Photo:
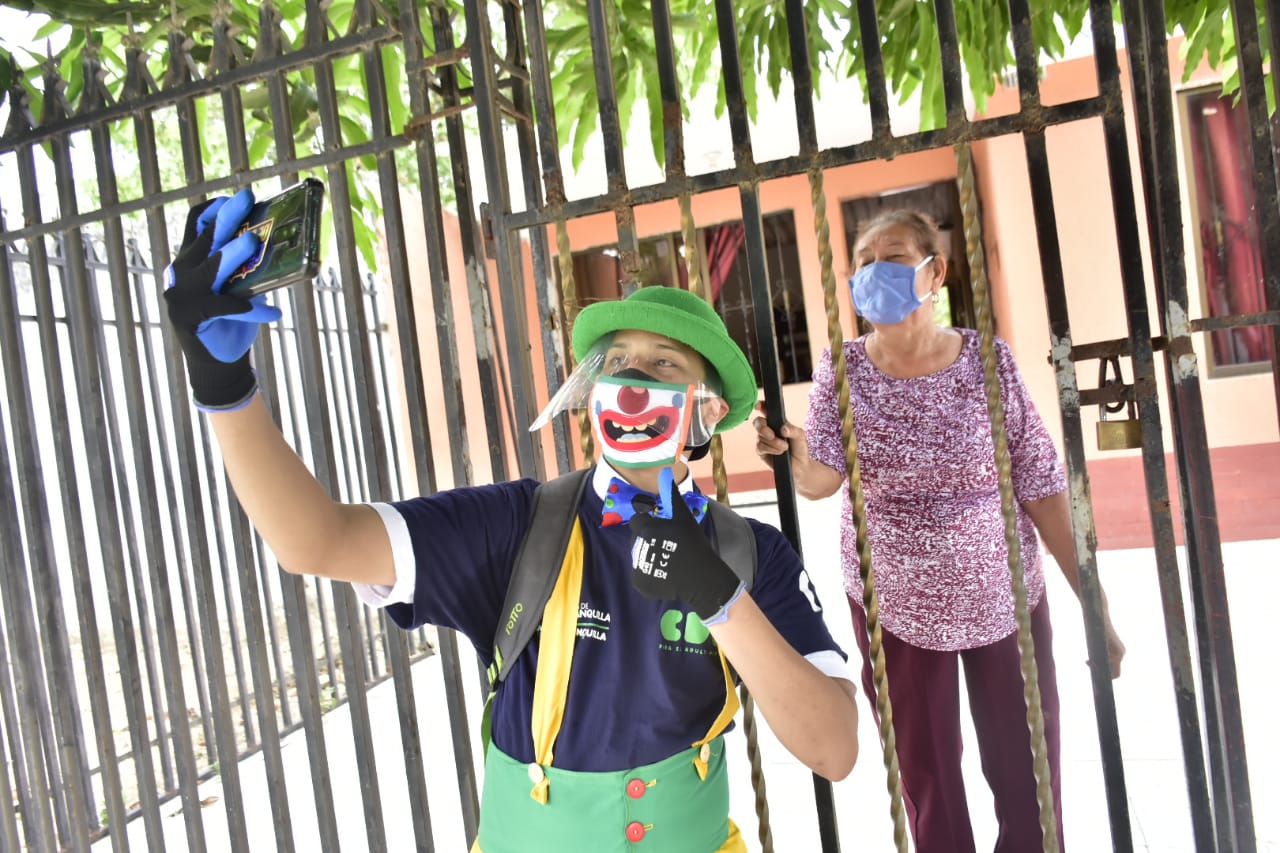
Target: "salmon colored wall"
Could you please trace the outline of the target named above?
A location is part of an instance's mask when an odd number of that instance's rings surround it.
[[[1100,119],[1052,127],[1046,137],[1073,341],[1076,345],[1127,336],[1120,273],[1120,252],[1141,252],[1153,334],[1160,334],[1145,219],[1140,219],[1137,247],[1117,247],[1108,171]],[[974,146],[984,213],[984,233],[1002,335],[1010,341],[1036,403],[1061,447],[1061,423],[1055,416],[1058,397],[1052,370],[1047,361],[1050,343],[1035,233],[1028,225],[1034,221],[1023,140],[1013,136],[993,139]],[[1209,441],[1212,446],[1263,445],[1280,439],[1272,380],[1268,372],[1232,377],[1208,376],[1204,334],[1192,336],[1197,354]],[[1183,133],[1176,134],[1183,195],[1183,219],[1190,316],[1205,316],[1189,171],[1184,160]],[[1046,102],[1064,102],[1097,92],[1092,57],[1048,65],[1040,87]],[[1098,452],[1095,439],[1096,406],[1082,411],[1086,453],[1090,460],[1137,456],[1137,451]],[[1133,131],[1128,74],[1122,74],[1129,139],[1129,157],[1139,206],[1143,200],[1137,148]],[[1156,355],[1166,447],[1172,447],[1163,364]],[[1098,387],[1097,361],[1081,363],[1076,383],[1083,389]],[[1005,112],[1016,106],[1017,92],[1004,91],[992,98],[992,112]],[[1198,69],[1184,88],[1200,88],[1217,80],[1208,69]],[[1168,47],[1175,80],[1182,78],[1177,41]],[[1133,379],[1128,364],[1124,365],[1126,379]],[[1121,69],[1128,70],[1122,54]]]
[[[998,333],[1012,345],[1032,396],[1060,447],[1062,440],[1056,384],[1048,358],[1050,342],[1023,137],[1012,135],[974,143],[973,152],[983,216],[983,242]],[[1138,246],[1117,247],[1101,120],[1089,120],[1052,128],[1046,134],[1055,210],[1074,344],[1127,337],[1120,279],[1120,252],[1141,252],[1144,272],[1150,268],[1145,222],[1140,222]],[[850,273],[840,205],[846,199],[956,178],[956,162],[950,148],[830,169],[823,178],[842,334],[852,334],[852,314],[845,282]],[[1279,441],[1271,379],[1266,373],[1228,378],[1206,376],[1203,335],[1195,336],[1210,444],[1215,447],[1252,446],[1267,450],[1259,458],[1274,461],[1270,446]],[[759,188],[764,213],[791,210],[794,215],[810,336],[815,361],[828,342],[816,231],[806,176],[765,181]],[[450,270],[468,416],[467,431],[476,482],[485,482],[490,473],[461,253],[457,246],[457,224],[449,219]],[[1040,85],[1044,103],[1062,103],[1097,94],[1092,57],[1047,65]],[[753,430],[746,424],[724,435],[725,456],[734,490],[772,486],[772,474],[755,458]],[[1103,487],[1121,467],[1127,471],[1138,463],[1135,451],[1098,452],[1094,437],[1096,408],[1083,411],[1085,452]],[[692,211],[698,228],[741,218],[736,187],[696,195]],[[522,242],[534,380],[539,400],[546,400],[540,328],[528,244]],[[569,239],[575,251],[617,243],[614,215],[602,214],[568,222]],[[680,230],[679,207],[675,200],[635,208],[635,228],[640,239]],[[1191,317],[1204,316],[1191,202],[1185,198],[1183,211]],[[431,322],[419,322],[430,411],[443,411]],[[426,260],[413,238],[409,243],[419,317],[432,318]],[[784,387],[786,417],[800,425],[805,420],[808,382]],[[433,425],[432,443],[441,485],[449,483],[448,427]],[[1017,110],[1017,92],[1003,91],[991,98],[987,113],[994,115]],[[1097,387],[1097,361],[1082,363],[1076,382],[1081,389]],[[1139,206],[1142,198],[1136,146],[1129,114],[1129,155]],[[420,234],[421,205],[405,202],[408,233]],[[1163,364],[1157,362],[1166,446],[1170,446]],[[1153,286],[1146,282],[1154,334],[1159,332]],[[695,475],[709,483],[710,459],[695,464]],[[549,470],[555,468],[548,429],[542,437]],[[1169,45],[1175,79],[1180,77],[1177,42]],[[1201,87],[1212,78],[1199,69],[1187,87]],[[499,306],[495,305],[500,346],[505,350]],[[1184,166],[1180,176],[1186,188],[1190,176]],[[554,231],[548,229],[548,245],[555,247]],[[1122,81],[1128,109],[1128,75]]]
[[[410,281],[416,312],[418,336],[436,487],[442,490],[456,484],[450,447],[462,437],[455,425],[446,419],[437,335],[441,324],[433,302],[420,199],[406,191],[401,197],[405,226],[404,242],[409,261]],[[451,305],[465,421],[466,458],[469,470],[463,474],[471,483],[489,483],[495,479],[487,427],[474,328],[459,221],[452,213],[443,215],[447,268],[452,294]],[[531,364],[535,403],[540,408],[547,398],[542,335],[529,242],[521,240],[519,246],[522,266],[527,324],[528,355]],[[506,372],[512,361],[505,336],[504,309],[497,287],[492,292],[491,334],[485,337],[485,349],[496,346],[505,384],[512,380]],[[496,402],[507,475],[515,478],[519,473],[511,430],[511,398],[504,393]],[[537,436],[548,472],[556,469],[551,432],[548,428]],[[498,282],[496,261],[485,258],[484,269],[471,273],[494,283]],[[398,330],[391,324],[392,370],[400,370]],[[421,430],[421,425],[411,421],[405,406],[401,406],[402,429]],[[412,447],[405,448],[406,470],[413,471]],[[390,294],[386,294],[385,317],[395,316]],[[531,419],[517,417],[517,429],[526,430]]]
[[[444,218],[447,273],[451,289],[450,303],[463,401],[464,432],[446,418],[444,391],[437,338],[441,323],[433,300],[421,201],[407,190],[401,195],[405,232],[403,239],[408,258],[422,368],[421,380],[424,391],[436,487],[441,490],[461,483],[456,479],[450,447],[465,439],[467,469],[461,477],[473,483],[492,482],[493,478],[480,378],[467,278],[468,272],[463,254],[460,227],[456,217],[447,213]],[[422,430],[423,426],[402,404],[400,415],[404,434]],[[391,324],[392,370],[400,371],[398,328]],[[415,470],[411,447],[402,447],[407,471]],[[394,317],[394,307],[387,292],[384,316]],[[496,267],[492,261],[487,261],[489,280],[496,281]],[[426,483],[416,489],[407,483],[406,494],[426,492]],[[494,309],[500,320],[501,308],[495,297]],[[387,235],[386,240],[397,239],[395,235]],[[501,335],[500,323],[495,334]]]

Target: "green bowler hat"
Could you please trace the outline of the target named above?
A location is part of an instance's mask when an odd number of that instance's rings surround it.
[[[745,421],[755,405],[758,389],[752,367],[742,351],[729,335],[723,321],[710,304],[692,292],[665,286],[652,286],[638,289],[625,299],[593,303],[579,313],[572,328],[572,345],[576,359],[582,359],[601,337],[621,330],[636,329],[662,335],[685,344],[703,356],[716,370],[723,384],[723,396],[731,408],[725,418],[717,425],[716,432],[723,432]]]

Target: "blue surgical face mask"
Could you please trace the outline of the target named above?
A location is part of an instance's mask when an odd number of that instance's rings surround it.
[[[935,256],[931,255],[914,267],[904,264],[887,261],[878,261],[867,264],[858,270],[849,282],[852,299],[857,312],[873,324],[890,325],[901,323],[925,301],[916,294],[915,280],[917,272],[931,262]]]

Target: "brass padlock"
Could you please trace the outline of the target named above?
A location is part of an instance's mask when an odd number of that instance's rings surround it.
[[[1099,419],[1096,425],[1098,449],[1104,451],[1142,448],[1142,427],[1136,413],[1134,399],[1127,394],[1134,389],[1125,386],[1118,355],[1101,358],[1099,366],[1099,391],[1113,388],[1125,393],[1099,404]],[[1108,413],[1116,413],[1127,408],[1127,418],[1110,421],[1106,419]]]
[[[1126,419],[1106,421],[1109,406],[1104,404],[1099,407],[1099,420],[1096,425],[1097,429],[1097,442],[1099,450],[1104,451],[1142,448],[1142,433],[1141,422],[1137,418],[1133,401],[1128,401]]]

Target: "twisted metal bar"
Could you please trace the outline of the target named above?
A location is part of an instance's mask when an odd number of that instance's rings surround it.
[[[561,275],[561,286],[565,318],[566,364],[566,378],[572,374],[576,361],[569,339],[569,332],[580,309],[578,304],[571,249],[565,218],[558,218],[555,223],[557,246],[557,258]],[[584,408],[578,415],[581,448],[587,465],[594,461],[594,444],[588,412]]]
[[[846,475],[856,529],[856,545],[859,571],[863,587],[863,602],[866,612],[872,670],[887,786],[891,802],[890,810],[894,826],[894,842],[899,853],[907,852],[907,834],[902,791],[879,614],[879,605],[866,526],[865,507],[844,350],[843,332],[840,325],[823,175],[817,168],[808,172],[816,232],[818,241],[823,289],[842,436],[846,449]]]
[[[758,836],[764,853],[773,853],[774,848],[764,776],[759,746],[754,702],[745,685],[739,685],[740,703],[743,710],[743,730],[746,740],[758,825]],[[698,256],[696,227],[692,215],[691,195],[684,193],[679,200],[685,256],[690,291],[711,303],[712,299],[702,274]],[[721,435],[712,436],[710,450],[717,501],[729,506],[727,475],[724,463]]]
[[[1015,611],[1028,722],[1034,758],[1034,770],[1045,853],[1059,853],[1056,819],[1038,681],[1038,674],[1017,525],[1016,508],[1006,430],[994,349],[994,327],[977,204],[974,173],[970,149],[967,144],[956,146],[959,193],[975,304],[986,395],[995,451],[1012,589],[1015,599]]]

